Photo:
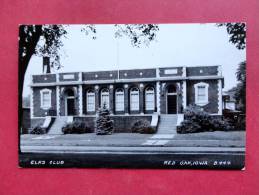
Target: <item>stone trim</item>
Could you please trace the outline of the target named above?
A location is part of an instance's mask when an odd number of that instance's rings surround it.
[[[161,98],[160,100],[161,95],[160,88],[160,82],[158,82],[160,81],[156,82],[156,99],[157,113],[160,114],[161,113],[160,102]]]
[[[79,91],[77,92],[79,92],[78,96],[79,106],[79,115],[81,116],[83,113],[83,98],[82,89],[82,85],[79,85]]]
[[[40,106],[42,109],[49,110],[47,109],[51,108],[52,103],[51,98],[52,90],[46,88],[41,90],[40,91]],[[50,101],[49,105],[45,106],[43,104],[43,94],[44,92],[48,92],[50,97]]]
[[[199,83],[198,83],[194,85],[195,91],[195,104],[200,106],[204,106],[208,104],[209,103],[208,98],[209,100],[208,96],[208,92],[209,84],[207,83],[201,82]],[[198,87],[201,87],[199,86],[205,87],[205,100],[201,102],[198,101]]]
[[[33,118],[35,117],[33,115],[35,114],[33,113],[34,109],[33,96],[33,89],[31,86],[30,91],[30,117]]]
[[[182,86],[182,103],[183,109],[186,109],[187,103],[187,92],[186,81],[183,81]]]
[[[222,82],[220,78],[218,81],[218,115],[222,115],[222,105],[223,107],[222,98]]]
[[[57,116],[60,116],[60,87],[58,86],[56,86],[56,104]]]

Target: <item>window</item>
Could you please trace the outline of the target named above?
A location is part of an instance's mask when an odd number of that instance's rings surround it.
[[[107,89],[103,89],[101,92],[101,107],[105,106],[103,105],[105,104],[107,109],[109,109],[109,90]]]
[[[138,111],[139,109],[139,92],[138,88],[132,88],[130,91],[130,110],[133,111]]]
[[[197,91],[198,95],[198,102],[203,102],[207,99],[205,99],[206,97],[205,88],[206,90],[205,86],[198,86],[198,93]]]
[[[198,83],[194,85],[195,89],[195,104],[200,105],[198,106],[203,106],[207,104],[208,104],[208,86],[210,86],[206,83],[200,82],[202,83]]]
[[[91,112],[95,111],[95,94],[93,90],[88,90],[87,93],[87,97],[86,95],[87,99],[87,112]]]
[[[45,109],[49,109],[51,106],[51,90],[49,89],[44,89],[40,91],[41,97],[41,108]]]
[[[155,101],[154,88],[152,87],[148,87],[147,89],[146,87],[145,94],[145,109],[148,110],[154,110],[155,105]]]
[[[122,89],[117,89],[115,93],[115,110],[118,111],[124,111],[124,90]]]

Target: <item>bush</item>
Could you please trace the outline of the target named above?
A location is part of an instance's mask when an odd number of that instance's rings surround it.
[[[104,104],[103,107],[98,110],[98,115],[96,119],[95,126],[95,131],[97,135],[99,135],[112,134],[112,133],[114,129],[114,122],[110,117],[110,113],[109,109],[106,108],[106,104]]]
[[[156,132],[156,129],[150,126],[150,125],[149,121],[145,120],[139,120],[135,122],[131,128],[132,132],[135,133],[148,134],[152,134]]]
[[[71,123],[67,123],[63,128],[62,126],[62,132],[65,134],[77,134],[90,133],[91,131],[91,129],[87,126],[88,125],[84,122],[75,121]]]
[[[188,106],[184,112],[184,120],[178,128],[177,126],[177,132],[180,133],[193,133],[197,132],[214,131],[225,131],[232,130],[233,128],[228,121],[224,120],[220,118],[217,118],[214,116],[209,115],[207,112],[203,111],[200,107],[196,106]]]
[[[43,128],[39,125],[38,125],[34,127],[33,128],[30,132],[30,134],[46,134],[47,132],[48,131],[44,128]]]

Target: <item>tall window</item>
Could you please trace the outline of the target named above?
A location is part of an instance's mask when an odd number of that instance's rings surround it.
[[[124,111],[124,90],[122,89],[117,89],[115,93],[115,110],[118,111]]]
[[[49,89],[44,89],[40,91],[41,97],[41,108],[45,109],[49,109],[51,106],[51,90]]]
[[[87,94],[87,112],[91,112],[95,111],[95,94],[93,90],[88,90],[86,96]]]
[[[105,103],[107,109],[109,109],[109,90],[107,89],[103,89],[101,92],[101,106],[102,108]]]
[[[154,88],[152,87],[148,87],[147,89],[146,87],[145,94],[145,109],[148,110],[154,110],[155,106],[155,101]]]
[[[197,93],[198,98],[198,102],[204,102],[206,97],[206,92],[205,94],[206,87],[204,86],[198,86],[198,92],[197,90],[198,95]]]
[[[139,89],[137,88],[132,88],[130,91],[130,110],[133,111],[138,111],[139,109]]]
[[[206,83],[200,82],[202,83],[198,83],[194,85],[195,89],[195,104],[200,105],[198,106],[203,106],[207,104],[208,104],[208,89],[209,85]]]

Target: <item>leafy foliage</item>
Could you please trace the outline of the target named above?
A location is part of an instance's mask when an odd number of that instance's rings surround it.
[[[98,115],[96,121],[96,127],[95,131],[97,135],[112,134],[114,128],[113,127],[114,123],[112,119],[111,121],[110,115],[110,111],[107,108],[105,103],[102,108],[98,110]]]
[[[235,98],[237,100],[238,104],[238,109],[244,112],[246,111],[246,61],[240,63],[236,73],[237,79],[239,81],[236,87]]]
[[[158,25],[152,24],[127,24],[123,25],[119,24],[121,25],[115,25],[115,26],[117,29],[115,33],[115,37],[118,38],[123,36],[127,36],[131,41],[131,43],[133,46],[140,47],[141,44],[149,45],[150,42],[155,40],[157,31],[159,31],[159,29]]]
[[[71,123],[67,123],[63,128],[62,126],[62,132],[65,134],[75,134],[90,133],[91,131],[91,130],[85,122],[75,121]]]
[[[227,121],[220,118],[214,117],[210,115],[199,107],[198,106],[190,105],[192,106],[188,106],[184,112],[184,120],[181,124],[177,129],[178,134],[179,133],[194,133],[198,132],[215,131],[226,131],[231,130],[233,129]]]
[[[38,125],[34,127],[30,132],[30,134],[46,134],[47,132],[47,130],[46,129],[41,127],[42,126]]]
[[[219,26],[226,26],[227,31],[230,36],[229,39],[229,41],[235,45],[238,49],[245,49],[246,47],[246,24],[244,23],[225,23],[221,24],[216,24]]]
[[[146,120],[139,120],[135,122],[131,128],[132,132],[135,133],[148,134],[152,134],[156,132],[156,129],[151,127],[150,124],[150,122]]]

